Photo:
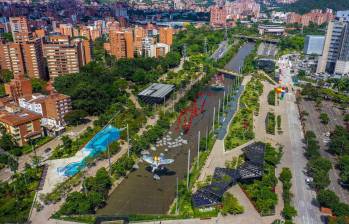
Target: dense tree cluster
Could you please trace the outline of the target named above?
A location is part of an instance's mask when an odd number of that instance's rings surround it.
[[[340,202],[338,196],[333,191],[326,189],[322,189],[324,190],[320,190],[317,194],[317,199],[320,205],[320,206],[324,207],[331,208],[336,216],[342,217],[347,216],[349,215],[349,205],[348,205],[344,203]]]
[[[324,189],[330,184],[329,173],[329,172],[332,167],[331,162],[327,159],[321,157],[319,152],[320,148],[317,140],[316,139],[316,135],[311,131],[307,131],[305,135],[305,139],[306,145],[305,155],[308,159],[307,167],[308,173],[313,179],[312,187],[318,190]]]
[[[294,36],[290,36],[282,38],[281,37],[280,43],[279,41],[278,45],[281,51],[289,49],[288,50],[302,51],[304,46],[304,37],[302,36],[296,35],[292,35]]]
[[[331,133],[330,139],[331,139],[329,146],[329,151],[334,154],[339,155],[349,155],[349,131],[345,128],[341,126],[336,126],[335,130]]]
[[[91,115],[101,114],[103,112],[113,103],[118,102],[125,102],[125,86],[112,75],[110,71],[100,64],[93,62],[82,68],[81,73],[67,75],[58,77],[55,80],[54,85],[57,91],[71,96],[73,109],[83,110]]]
[[[293,219],[297,214],[297,211],[291,203],[292,195],[291,190],[292,184],[291,179],[292,181],[292,174],[290,169],[286,167],[287,168],[283,168],[280,174],[279,179],[282,183],[283,185],[283,191],[282,195],[284,202],[284,207],[282,213],[282,214],[286,221],[292,223]]]
[[[331,89],[317,86],[313,86],[312,84],[308,83],[305,86],[304,84],[301,94],[306,98],[310,100],[314,100],[314,101],[318,99],[320,100],[325,99],[329,99],[337,103],[342,104],[344,108],[349,104],[349,96],[346,95],[340,92],[337,92]]]
[[[78,215],[85,214],[94,213],[97,208],[103,206],[108,196],[108,192],[112,185],[111,179],[104,167],[97,171],[97,172],[95,177],[89,177],[84,180],[83,184],[83,188],[82,192],[73,192],[68,195],[65,202],[59,211],[60,214],[67,215]]]
[[[11,183],[7,182],[0,182],[0,223],[22,223],[26,222],[32,203],[35,193],[36,189],[38,186],[42,171],[42,168],[36,168],[26,167],[25,171],[20,174],[17,173]]]
[[[297,12],[302,14],[305,13],[309,12],[314,9],[322,9],[324,10],[329,8],[334,10],[335,11],[341,10],[345,10],[349,8],[349,1],[345,0],[299,0],[292,4],[282,4],[280,5],[283,10],[290,12]]]

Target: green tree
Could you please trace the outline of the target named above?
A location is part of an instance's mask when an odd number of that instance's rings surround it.
[[[344,115],[344,120],[343,118],[344,122],[348,123],[349,121],[349,113]]]
[[[63,143],[63,147],[69,149],[67,148],[71,148],[72,147],[72,143],[73,143],[71,138],[68,137],[70,136],[64,135],[61,139]]]
[[[329,118],[327,114],[325,113],[321,113],[320,116],[321,123],[326,124],[328,124],[329,120]]]
[[[6,83],[10,81],[12,78],[13,80],[13,73],[9,70],[5,69],[1,69],[0,72],[0,82],[2,83]]]
[[[292,220],[293,218],[293,217],[297,216],[297,211],[294,207],[289,204],[285,204],[285,205],[282,212],[283,217],[287,220]]]
[[[282,173],[281,171],[279,179],[283,182],[290,182],[292,178],[292,174],[290,169],[288,167],[284,167],[283,169],[282,167]]]
[[[13,136],[12,135],[5,132],[6,133],[2,133],[2,135],[0,139],[0,147],[6,151],[10,151],[15,149],[17,147],[17,143]]]
[[[30,80],[32,81],[31,82],[34,94],[35,93],[41,93],[45,94],[47,93],[45,89],[47,83],[43,80],[35,78]]]
[[[349,154],[349,133],[344,127],[340,126],[336,126],[335,130],[331,133],[330,139],[331,139],[329,146],[329,151],[332,153],[339,155],[345,154]]]
[[[64,115],[64,119],[68,124],[73,125],[77,125],[81,124],[84,120],[84,119],[88,114],[83,110],[73,110]]]
[[[339,199],[337,195],[333,191],[326,189],[322,189],[324,190],[320,190],[317,194],[317,199],[320,205],[324,207],[330,208],[334,208],[339,201]]]
[[[8,42],[12,42],[13,41],[13,37],[11,32],[5,32],[7,33],[3,33],[2,36],[4,39],[5,40]]]
[[[338,164],[339,170],[340,168],[340,173],[341,181],[345,183],[349,183],[349,155],[343,155],[340,159],[340,160]]]

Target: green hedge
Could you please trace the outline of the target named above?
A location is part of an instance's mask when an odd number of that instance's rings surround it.
[[[276,97],[275,90],[271,90],[268,94],[268,104],[274,106],[275,106],[275,99]]]
[[[275,114],[271,112],[268,112],[266,119],[266,132],[269,134],[275,135],[275,127],[276,125]]]
[[[297,215],[297,212],[295,208],[291,205],[292,195],[291,191],[290,190],[292,186],[292,181],[291,183],[292,178],[292,174],[290,169],[288,168],[283,168],[281,173],[280,174],[279,179],[283,184],[283,192],[282,196],[284,201],[284,207],[282,213],[282,214],[285,219],[286,220],[292,222],[294,217]]]

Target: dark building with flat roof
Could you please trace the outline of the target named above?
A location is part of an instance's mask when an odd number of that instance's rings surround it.
[[[166,100],[171,94],[175,89],[175,85],[156,83],[154,83],[139,93],[138,96],[143,102],[150,104],[160,104],[165,102]]]

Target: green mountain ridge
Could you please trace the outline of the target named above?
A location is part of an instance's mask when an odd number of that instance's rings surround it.
[[[286,11],[291,11],[303,14],[308,12],[312,10],[313,9],[324,9],[328,8],[332,9],[336,11],[341,10],[349,10],[349,0],[300,0],[296,2],[291,4],[284,4],[280,7]]]

